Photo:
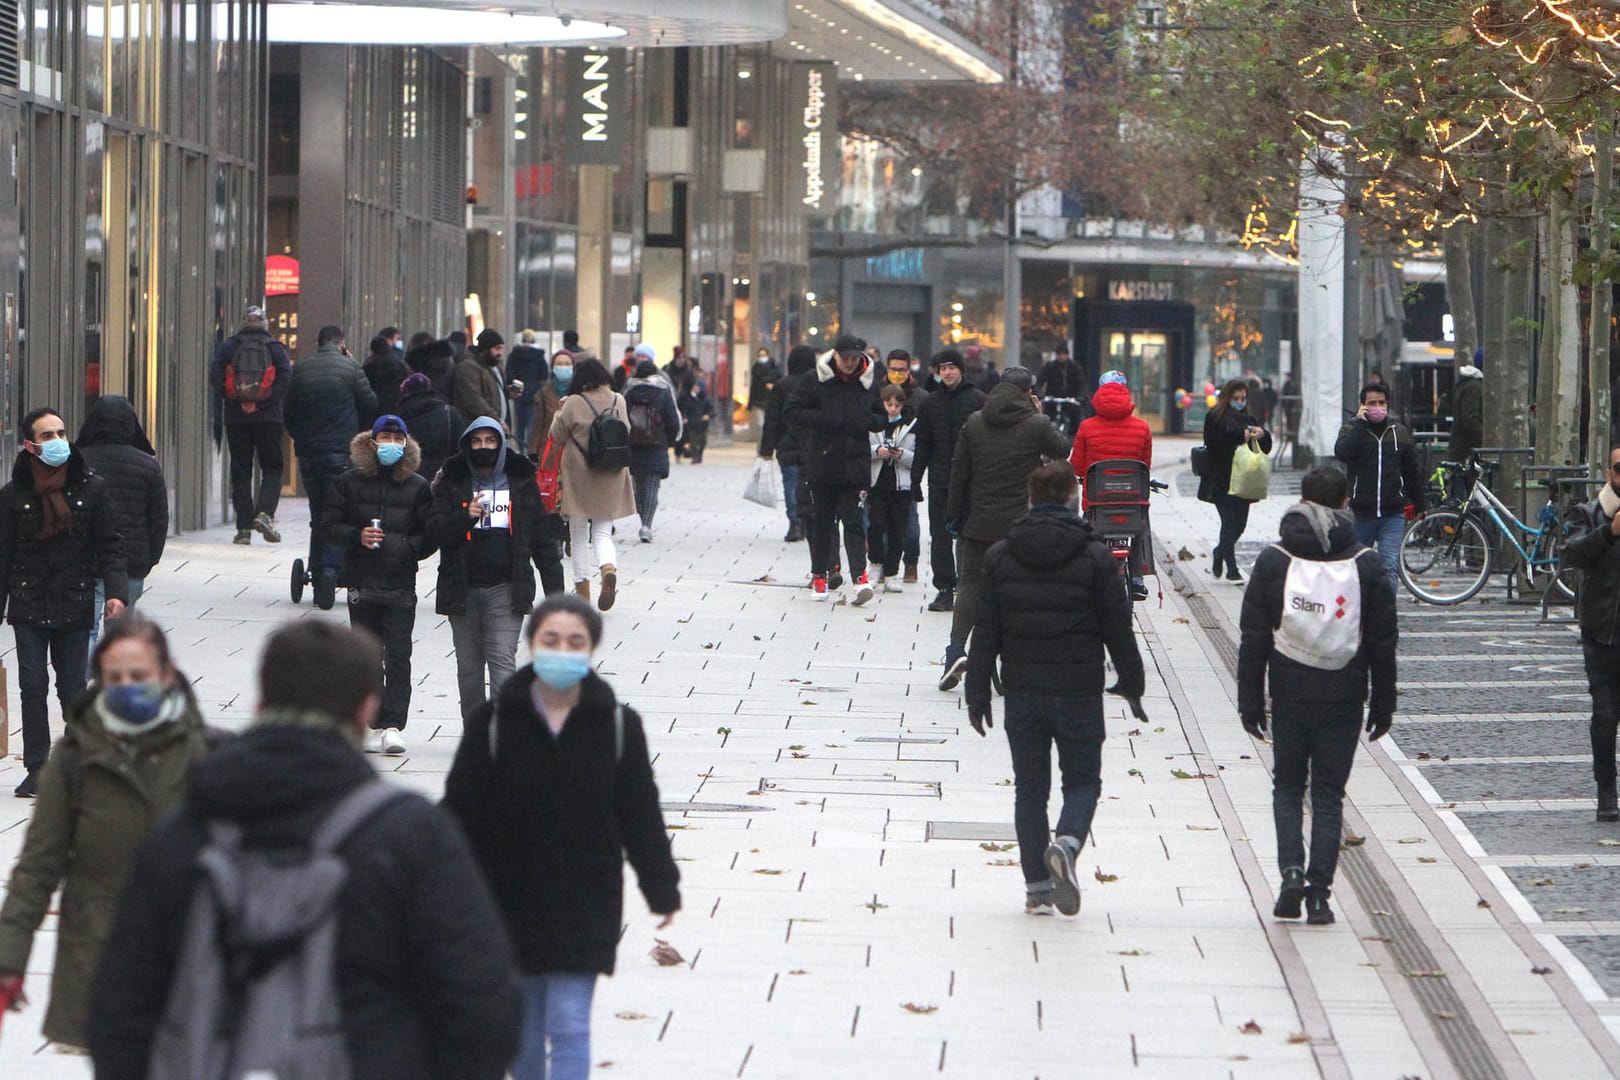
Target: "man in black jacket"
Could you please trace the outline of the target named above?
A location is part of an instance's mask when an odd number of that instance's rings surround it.
[[[1390,417],[1387,389],[1380,383],[1369,383],[1361,389],[1361,404],[1355,416],[1341,428],[1335,447],[1335,457],[1345,464],[1349,476],[1350,507],[1354,514],[1356,539],[1379,552],[1392,592],[1398,595],[1400,547],[1406,524],[1405,507],[1411,503],[1419,514],[1424,510],[1425,488],[1414,439],[1410,431]]]
[[[416,582],[418,563],[434,550],[428,533],[432,502],[429,481],[417,474],[421,451],[399,415],[383,415],[373,423],[370,433],[358,432],[350,442],[350,470],[337,478],[327,496],[321,525],[327,542],[343,552],[343,567],[338,583],[347,588],[350,625],[370,631],[383,646],[383,698],[365,747],[366,753],[403,754],[406,748],[400,732],[406,727],[411,695],[411,654],[417,601]]]
[[[1352,766],[1367,701],[1366,729],[1374,741],[1389,731],[1396,702],[1397,607],[1376,553],[1358,543],[1350,516],[1343,512],[1349,491],[1345,476],[1331,465],[1310,471],[1301,483],[1302,501],[1283,514],[1279,545],[1266,548],[1256,562],[1243,598],[1238,675],[1239,714],[1246,732],[1262,739],[1266,732],[1265,689],[1269,669],[1273,749],[1274,815],[1282,882],[1273,914],[1280,918],[1298,918],[1304,900],[1309,924],[1324,925],[1335,921],[1328,903],[1339,851],[1344,791]],[[1311,788],[1312,828],[1308,867],[1302,831],[1302,805],[1307,779]]]
[[[947,347],[931,359],[939,385],[919,404],[913,480],[916,485],[925,471],[928,480],[927,497],[930,522],[930,559],[936,596],[928,606],[929,611],[948,612],[953,610],[957,581],[954,542],[946,527],[952,461],[958,437],[969,416],[983,407],[986,399],[985,393],[964,380],[962,354]]]
[[[270,636],[259,670],[259,711],[248,731],[198,765],[180,810],[157,826],[137,856],[94,988],[90,1027],[95,1073],[100,1080],[144,1080],[176,971],[192,896],[204,879],[196,863],[212,822],[235,824],[248,848],[302,848],[338,801],[376,777],[357,747],[379,709],[381,659],[374,641],[344,627],[314,620],[288,624]],[[354,1080],[500,1080],[516,1051],[521,1018],[519,985],[511,945],[496,907],[459,828],[438,808],[416,794],[402,794],[357,827],[337,850],[348,874],[337,902],[336,976],[342,1025]]]
[[[850,576],[856,591],[851,603],[860,607],[873,597],[866,569],[866,545],[863,514],[870,477],[870,433],[883,430],[884,422],[873,410],[874,370],[861,339],[841,334],[831,351],[818,357],[813,376],[798,386],[786,405],[786,422],[800,425],[807,438],[806,469],[813,501],[811,538],[812,586],[816,600],[827,598],[830,572],[837,559],[837,532],[841,523]]]
[[[126,549],[107,488],[69,441],[65,423],[55,410],[41,407],[23,418],[24,448],[15,461],[11,482],[0,490],[0,606],[14,629],[22,717],[24,777],[14,790],[17,797],[33,797],[51,747],[48,712],[49,666],[55,670],[57,695],[65,715],[71,702],[85,687],[89,637],[93,621],[94,583],[99,574],[105,585],[105,618],[116,618],[128,602]]]
[[[1026,913],[1075,915],[1081,905],[1074,860],[1089,833],[1101,788],[1101,753],[1104,740],[1104,647],[1118,675],[1115,686],[1107,689],[1137,703],[1144,692],[1144,668],[1135,640],[1124,584],[1110,551],[1071,507],[1079,488],[1068,462],[1061,460],[1035,468],[1027,483],[1029,510],[988,553],[968,666],[966,694],[970,723],[982,737],[991,722],[991,679],[998,657],[1006,703],[1004,721],[1015,773],[1015,824],[1026,887]],[[1057,745],[1063,801],[1054,839],[1048,829],[1052,745]]]
[[[269,543],[278,543],[281,539],[274,520],[280,497],[284,460],[281,439],[285,400],[291,383],[292,363],[284,345],[269,334],[265,309],[257,305],[247,307],[241,330],[219,344],[211,363],[210,378],[213,393],[224,400],[223,420],[230,457],[230,487],[236,522],[235,544],[250,544],[252,531],[259,531]],[[237,364],[238,354],[246,347],[256,367],[267,355],[271,374],[267,397],[261,401],[252,400],[253,387],[235,385],[242,366]],[[259,467],[259,486],[255,499],[253,475],[255,457]]]
[[[1620,543],[1615,542],[1620,538],[1620,443],[1610,448],[1605,483],[1593,501],[1578,508],[1579,528],[1566,544],[1562,557],[1564,565],[1584,571],[1584,581],[1579,594],[1581,639],[1592,704],[1590,736],[1598,804],[1596,814],[1598,822],[1620,822],[1620,809],[1616,793],[1616,741],[1620,715]]]
[[[763,459],[776,458],[782,481],[785,511],[789,523],[784,542],[804,541],[809,531],[810,499],[799,500],[805,458],[802,433],[797,426],[787,425],[785,418],[785,402],[807,380],[814,377],[815,351],[810,346],[798,345],[787,356],[787,377],[777,382],[769,392],[758,454]]]

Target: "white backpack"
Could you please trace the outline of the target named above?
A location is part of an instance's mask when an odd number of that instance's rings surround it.
[[[1358,547],[1346,559],[1318,561],[1291,556],[1283,591],[1281,621],[1273,637],[1276,651],[1291,660],[1315,668],[1332,671],[1342,670],[1355,658],[1361,643],[1361,586],[1356,560],[1363,548]],[[1287,554],[1286,549],[1272,545]]]

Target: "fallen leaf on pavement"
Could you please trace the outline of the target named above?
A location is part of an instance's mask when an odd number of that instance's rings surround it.
[[[616,1018],[623,1020],[637,1020],[648,1019],[647,1014],[629,1011],[622,1011],[615,1013]]]
[[[756,583],[770,583],[776,581],[770,574],[766,574],[751,580]]]
[[[1185,828],[1189,831],[1218,831],[1216,827],[1188,824]]]
[[[1548,975],[1553,973],[1553,969],[1549,967],[1535,966],[1531,968],[1531,973],[1535,975]]]
[[[1414,837],[1406,837],[1398,840],[1397,843],[1404,845],[1419,844],[1425,843],[1424,838]]]
[[[1302,1031],[1291,1033],[1286,1040],[1290,1044],[1304,1044],[1312,1042],[1312,1038],[1307,1032]]]
[[[1530,886],[1539,887],[1552,886],[1556,884],[1554,878],[1544,878],[1529,882]]]
[[[978,845],[984,850],[994,852],[1003,852],[1011,850],[1016,846],[1012,843],[1000,844],[985,842]]]
[[[1111,883],[1118,881],[1118,875],[1105,873],[1098,868],[1094,873],[1094,878],[1101,883]]]
[[[1605,838],[1598,841],[1598,846],[1613,847],[1620,846],[1620,840]]]
[[[1479,898],[1476,905],[1478,908],[1487,909],[1492,907],[1490,902],[1484,898]]]
[[[1195,774],[1186,772],[1180,769],[1172,770],[1172,777],[1179,779],[1198,779],[1215,778],[1215,774],[1200,772]]]
[[[1142,772],[1138,769],[1133,768],[1127,771],[1129,776],[1139,777],[1143,776]]]
[[[987,865],[1001,867],[1011,867],[1021,865],[1019,860],[1015,859],[999,859],[987,862]]]
[[[1192,561],[1197,557],[1183,545],[1178,549],[1177,556],[1178,561]]]
[[[1566,907],[1554,909],[1554,914],[1565,915],[1576,915],[1589,913],[1589,909],[1582,907]]]
[[[1118,951],[1117,955],[1129,957],[1140,957],[1150,955],[1147,950],[1137,949]]]
[[[1346,848],[1359,847],[1365,844],[1366,838],[1362,836],[1350,835],[1346,835],[1343,840],[1342,847]]]
[[[804,759],[810,756],[807,752],[792,752],[791,757],[795,759]]]
[[[784,871],[779,869],[768,869],[762,868],[753,870],[755,874],[776,876],[784,873]]]
[[[1173,619],[1173,623],[1178,624],[1190,624],[1190,619],[1183,617],[1177,617]]]
[[[1262,1028],[1256,1021],[1250,1020],[1238,1028],[1241,1034],[1258,1035],[1262,1033]]]
[[[649,951],[649,955],[661,966],[674,966],[684,963],[684,959],[679,952],[666,941],[662,939],[655,939],[655,947]]]
[[[911,1013],[925,1015],[935,1013],[938,1009],[938,1005],[921,1005],[914,1003],[908,1002],[903,1003],[901,1007]]]
[[[1434,864],[1438,862],[1438,859],[1434,857],[1419,857],[1417,861],[1423,864]]]

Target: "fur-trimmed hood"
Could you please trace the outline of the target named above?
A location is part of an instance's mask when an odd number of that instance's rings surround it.
[[[819,382],[828,382],[838,377],[833,365],[834,350],[829,350],[816,357],[816,374]],[[870,390],[874,383],[875,376],[874,367],[869,357],[863,354],[860,367],[854,376],[864,388]]]
[[[349,457],[351,464],[358,473],[369,478],[378,474],[381,467],[369,432],[363,431],[352,437],[349,448]],[[390,469],[390,477],[395,482],[403,482],[407,477],[415,475],[421,462],[421,449],[414,438],[407,434],[404,456]]]

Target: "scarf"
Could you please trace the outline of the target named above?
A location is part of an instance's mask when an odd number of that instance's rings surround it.
[[[359,749],[363,746],[363,737],[352,721],[344,720],[332,714],[316,710],[303,710],[286,707],[263,708],[256,714],[250,725],[250,730],[259,730],[273,728],[295,728],[322,731],[340,736],[354,748]]]
[[[64,495],[67,478],[67,464],[52,469],[36,456],[31,456],[30,464],[34,491],[42,498],[43,524],[38,538],[42,541],[51,539],[68,530],[72,522],[71,513]]]
[[[1332,550],[1329,537],[1330,532],[1335,525],[1346,519],[1343,512],[1312,502],[1302,501],[1289,509],[1288,514],[1302,516],[1311,527],[1325,554]]]
[[[126,739],[132,738],[174,722],[184,716],[187,702],[184,694],[176,688],[171,688],[165,696],[162,706],[157,716],[148,724],[133,724],[123,719],[106,706],[103,696],[98,692],[94,700],[94,708],[98,717],[110,734]]]
[[[1597,501],[1600,510],[1605,518],[1612,518],[1620,508],[1620,492],[1616,492],[1611,484],[1606,484],[1599,490]]]

